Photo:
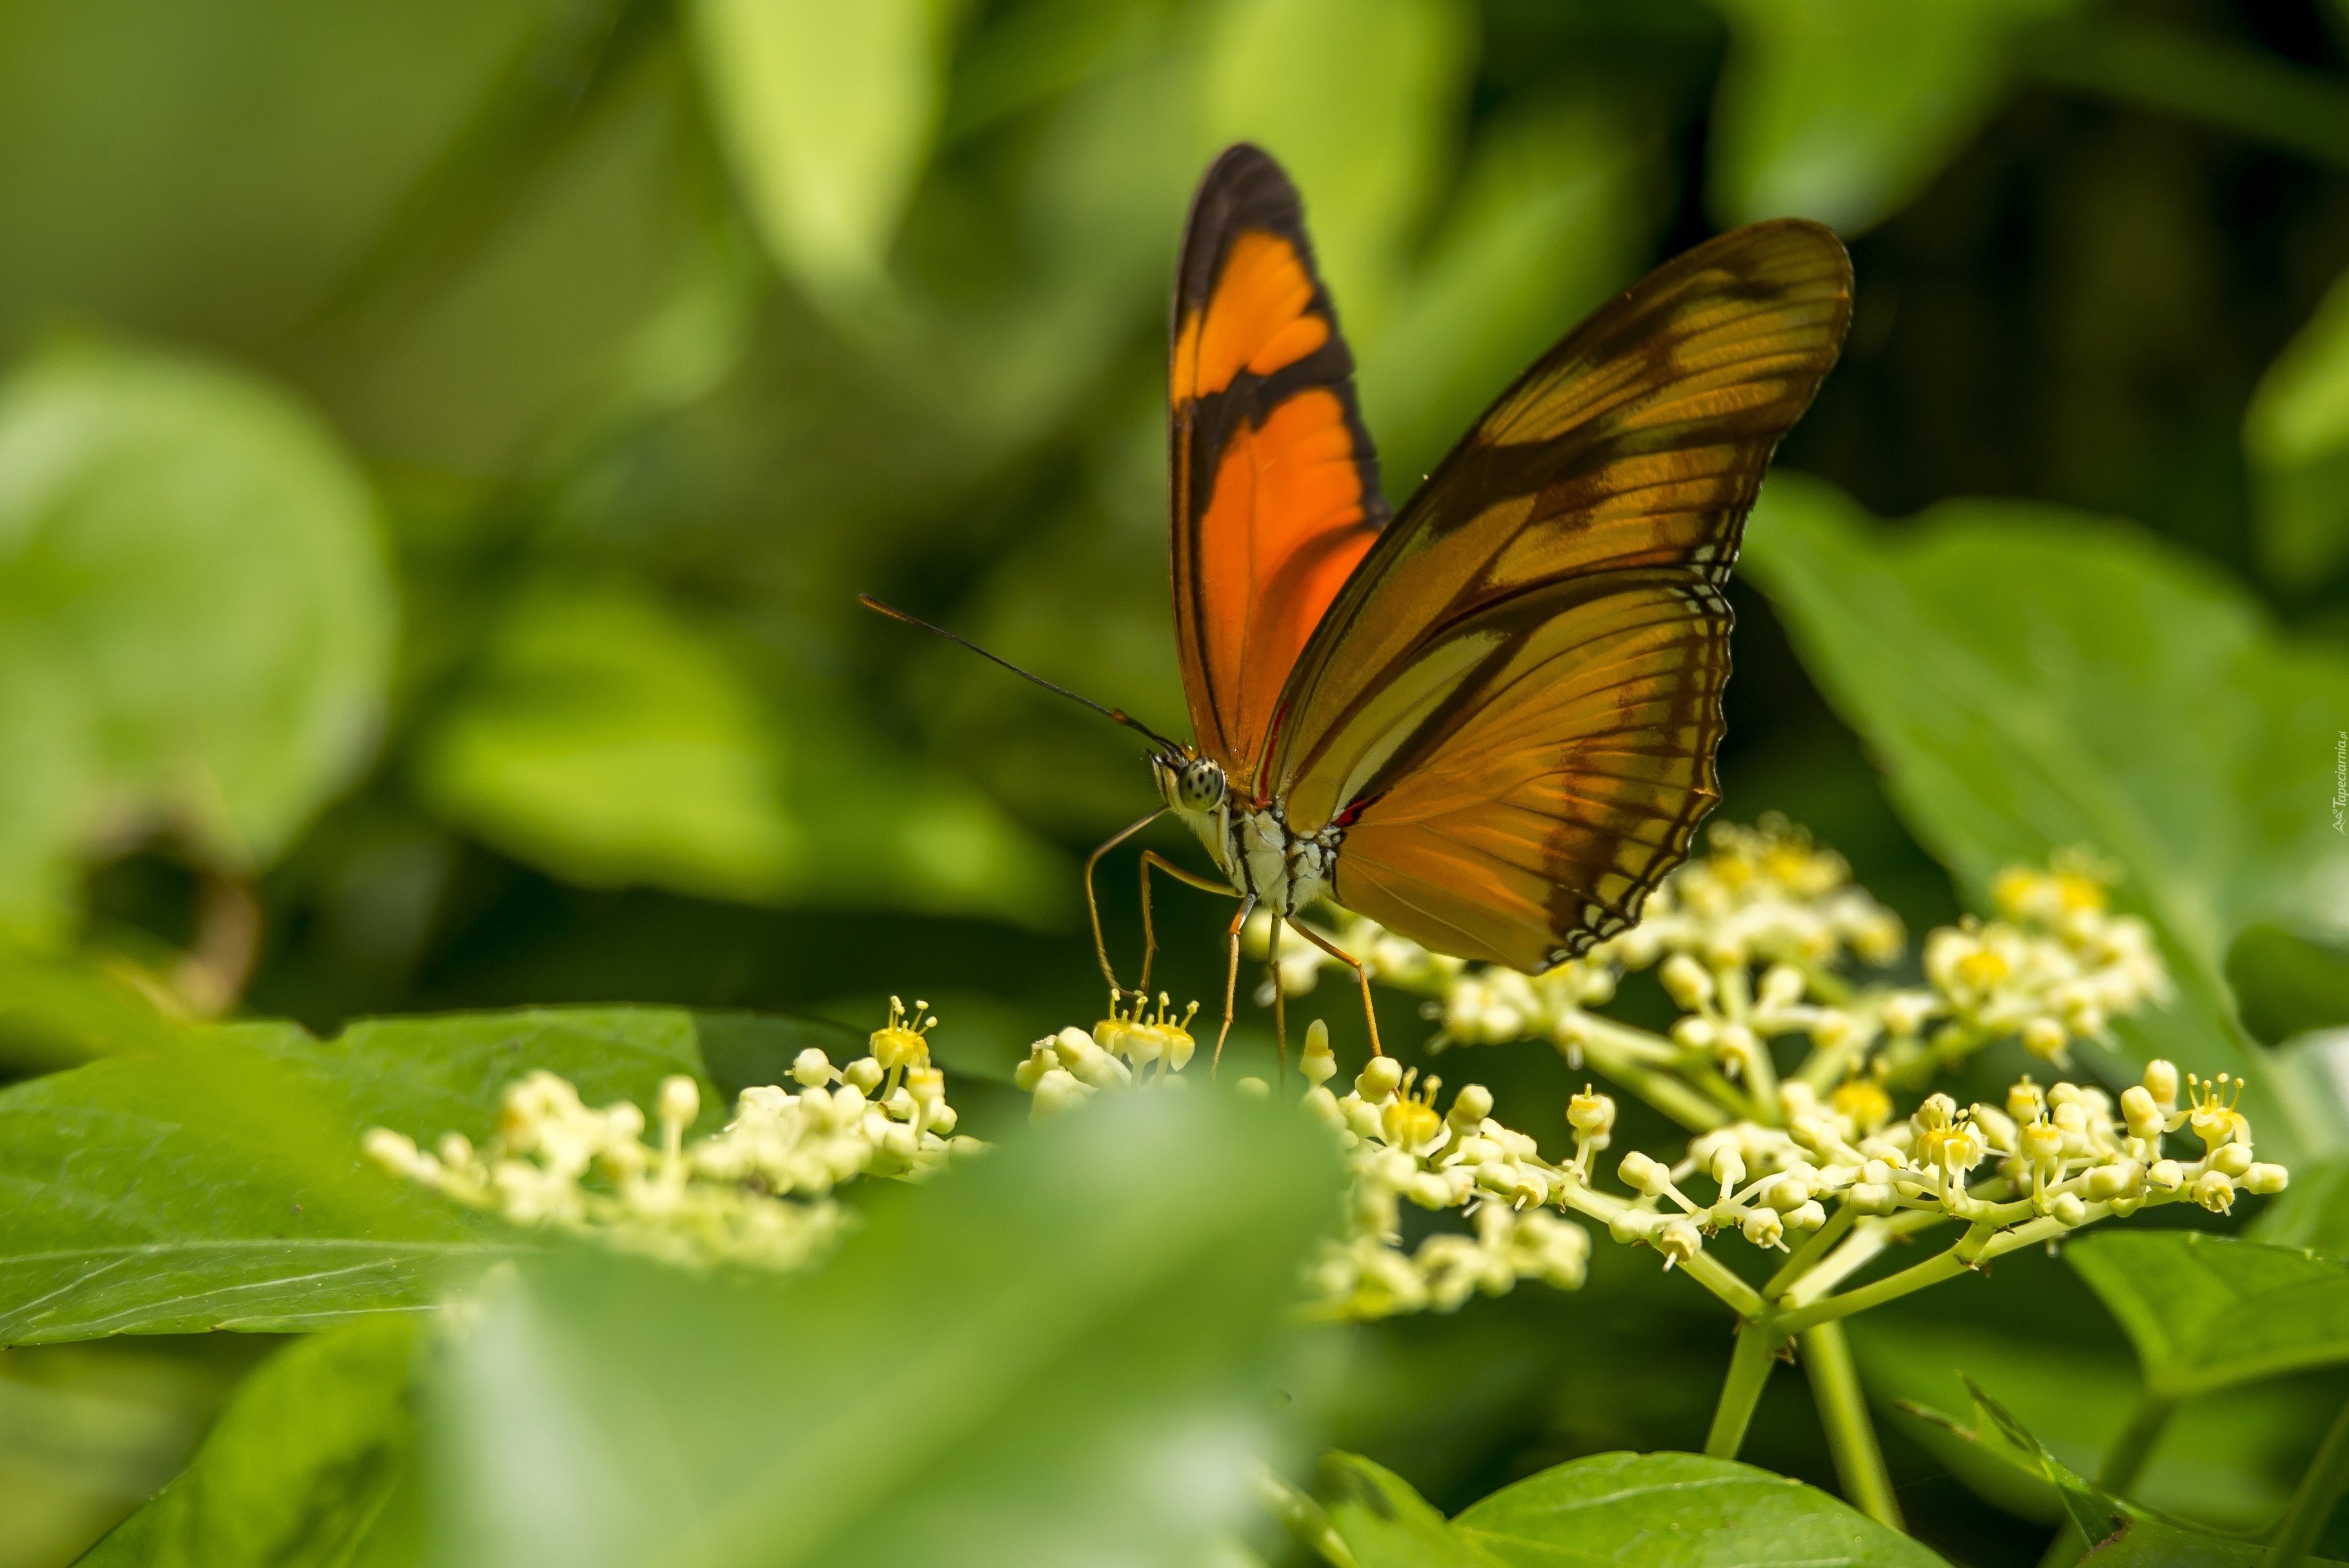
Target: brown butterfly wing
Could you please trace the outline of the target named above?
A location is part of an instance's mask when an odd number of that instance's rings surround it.
[[[1297,193],[1270,156],[1245,143],[1224,153],[1203,180],[1187,227],[1175,291],[1170,381],[1173,583],[1181,666],[1197,743],[1245,792],[1258,774],[1272,716],[1299,654],[1389,516],[1352,386],[1352,361],[1310,256]]]
[[[1295,666],[1277,717],[1272,781],[1294,829],[1344,824],[1333,888],[1339,902],[1435,949],[1537,971],[1633,923],[1648,892],[1682,859],[1713,800],[1731,615],[1722,593],[1773,448],[1805,409],[1837,356],[1850,316],[1849,261],[1831,231],[1783,220],[1725,234],[1669,263],[1573,331],[1509,389],[1432,477],[1350,581]]]

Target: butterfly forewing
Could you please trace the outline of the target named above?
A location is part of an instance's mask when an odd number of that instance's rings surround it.
[[[1268,782],[1294,830],[1346,824],[1334,884],[1339,902],[1439,949],[1537,970],[1633,922],[1648,892],[1681,859],[1713,799],[1731,615],[1721,593],[1773,448],[1807,406],[1838,351],[1850,313],[1849,263],[1833,233],[1815,224],[1781,221],[1731,232],[1668,263],[1568,335],[1511,388],[1435,472],[1355,572],[1298,659],[1278,705]]]
[[[1170,389],[1174,587],[1181,665],[1198,745],[1244,789],[1257,778],[1278,696],[1299,653],[1389,515],[1351,386],[1352,363],[1313,264],[1295,190],[1268,155],[1245,145],[1225,153],[1204,181],[1188,225],[1176,289]]]

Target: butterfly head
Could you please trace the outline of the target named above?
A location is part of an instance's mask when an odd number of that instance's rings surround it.
[[[1205,816],[1218,810],[1225,803],[1228,785],[1222,766],[1187,748],[1154,753],[1150,759],[1154,777],[1163,799],[1178,812]]]

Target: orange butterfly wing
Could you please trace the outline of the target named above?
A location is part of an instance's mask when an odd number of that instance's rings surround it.
[[[1773,448],[1806,407],[1837,355],[1850,315],[1850,265],[1831,231],[1782,220],[1723,235],[1664,265],[1568,335],[1507,391],[1417,494],[1350,581],[1298,662],[1279,703],[1270,780],[1295,830],[1344,824],[1333,883],[1338,902],[1434,949],[1537,972],[1635,923],[1646,894],[1685,857],[1697,823],[1718,797],[1714,770],[1732,616],[1723,592]]]
[[[1278,699],[1302,648],[1389,516],[1351,383],[1352,361],[1310,257],[1296,191],[1270,157],[1245,143],[1226,150],[1205,177],[1189,219],[1176,284],[1170,385],[1173,583],[1181,668],[1197,743],[1244,794],[1255,785]]]

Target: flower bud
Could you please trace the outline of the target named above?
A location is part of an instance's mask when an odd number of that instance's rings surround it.
[[[1725,1193],[1744,1181],[1747,1172],[1741,1152],[1734,1143],[1725,1143],[1712,1155],[1710,1171]]]
[[[2147,1180],[2152,1186],[2163,1191],[2175,1191],[2184,1183],[2184,1168],[2175,1160],[2163,1160],[2156,1162],[2148,1168]]]
[[[1826,1224],[1827,1216],[1823,1206],[1814,1200],[1805,1203],[1783,1215],[1784,1223],[1790,1229],[1814,1232]]]
[[[1782,1010],[1798,1003],[1805,990],[1806,981],[1801,972],[1790,965],[1781,964],[1773,966],[1762,976],[1757,994],[1758,1006],[1768,1010]]]
[[[827,1057],[821,1049],[812,1047],[802,1050],[794,1059],[790,1075],[802,1087],[813,1087],[829,1084],[836,1075]]]
[[[2288,1169],[2281,1164],[2254,1162],[2242,1173],[2242,1184],[2245,1190],[2258,1195],[2271,1195],[2285,1190],[2289,1181]]]
[[[2123,1197],[2135,1190],[2143,1173],[2141,1169],[2135,1161],[2124,1160],[2095,1168],[2088,1173],[2086,1186],[2089,1197],[2095,1202],[2107,1202]]]
[[[1446,1119],[1458,1131],[1464,1134],[1480,1127],[1492,1111],[1494,1102],[1490,1091],[1481,1085],[1470,1084],[1463,1087],[1455,1096]]]
[[[2125,1090],[2121,1098],[2121,1109],[2131,1135],[2149,1142],[2160,1137],[2165,1130],[2165,1118],[2153,1094],[2143,1085],[2135,1085]]]
[[[1328,1026],[1322,1019],[1316,1018],[1309,1025],[1299,1063],[1300,1072],[1311,1085],[1319,1086],[1326,1083],[1338,1070],[1330,1044]]]
[[[1619,1175],[1626,1185],[1648,1196],[1660,1196],[1671,1186],[1671,1180],[1669,1169],[1644,1153],[1634,1150],[1624,1157],[1619,1167]]]
[[[885,1070],[874,1057],[866,1057],[856,1060],[842,1070],[842,1079],[844,1084],[854,1088],[861,1094],[869,1094],[883,1079],[885,1075]]]
[[[2179,1085],[2178,1072],[2175,1065],[2165,1059],[2155,1059],[2147,1064],[2143,1078],[2143,1085],[2157,1104],[2169,1110],[2175,1110]]]
[[[1057,1057],[1051,1048],[1051,1041],[1039,1041],[1031,1049],[1030,1057],[1015,1068],[1015,1083],[1021,1090],[1032,1093],[1044,1074],[1057,1068]]]
[[[1239,1078],[1234,1088],[1242,1098],[1259,1100],[1268,1099],[1271,1093],[1271,1086],[1260,1078],[1250,1076]]]
[[[2209,1156],[2209,1166],[2232,1177],[2240,1178],[2247,1172],[2252,1163],[2252,1150],[2240,1142],[2230,1142],[2221,1146]]]
[[[1810,1183],[1792,1171],[1775,1177],[1764,1183],[1756,1198],[1757,1202],[1781,1213],[1789,1213],[1811,1200],[1812,1192]]]
[[[2020,1125],[2037,1120],[2045,1105],[2045,1097],[2041,1088],[2026,1077],[2010,1088],[2006,1099],[2006,1113]]]
[[[367,1130],[361,1140],[364,1152],[394,1174],[412,1178],[419,1169],[421,1162],[419,1150],[412,1139],[387,1128],[377,1127]]]
[[[1381,1056],[1371,1058],[1355,1080],[1355,1091],[1363,1100],[1374,1102],[1384,1099],[1394,1093],[1402,1082],[1402,1069],[1393,1057]]]
[[[2033,1055],[2044,1059],[2054,1058],[2064,1050],[2068,1037],[2064,1025],[2054,1018],[2042,1016],[2030,1019],[2024,1024],[2021,1032],[2021,1040],[2025,1048]]]
[[[1713,1000],[1715,988],[1713,975],[1687,954],[1675,954],[1661,965],[1658,972],[1660,980],[1674,1002],[1685,1010],[1697,1011]]]
[[[1675,1020],[1670,1031],[1671,1038],[1684,1048],[1694,1051],[1710,1050],[1717,1037],[1718,1032],[1713,1021],[1699,1016],[1686,1015]]]
[[[1951,1127],[1958,1109],[1952,1098],[1944,1093],[1937,1093],[1927,1098],[1919,1107],[1912,1119],[1919,1130],[1928,1132],[1942,1130]]]
[[[2064,1193],[2057,1196],[2051,1207],[2051,1216],[2067,1228],[2077,1227],[2088,1219],[2087,1206],[2076,1193]]]
[[[1896,1038],[1914,1036],[1937,1006],[1937,1000],[1931,993],[1918,991],[1896,991],[1888,995],[1881,1004],[1879,1015],[1889,1034]]]
[[[1848,1190],[1845,1201],[1856,1212],[1866,1215],[1886,1215],[1897,1212],[1899,1206],[1898,1190],[1889,1182],[1870,1181],[1857,1183]]]
[[[657,1114],[664,1124],[684,1125],[692,1122],[698,1115],[699,1100],[698,1088],[691,1078],[672,1074],[662,1080],[657,1090]]]
[[[1661,1216],[1651,1211],[1634,1208],[1628,1208],[1618,1212],[1609,1222],[1610,1237],[1619,1243],[1629,1244],[1645,1240],[1663,1222]]]
[[[1063,1113],[1078,1106],[1093,1092],[1065,1068],[1054,1068],[1040,1077],[1032,1094],[1031,1120],[1040,1121]]]
[[[1765,1248],[1781,1244],[1784,1233],[1784,1223],[1777,1212],[1769,1209],[1758,1209],[1748,1212],[1742,1220],[1740,1229],[1746,1241],[1756,1246]]]

